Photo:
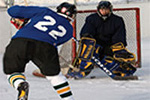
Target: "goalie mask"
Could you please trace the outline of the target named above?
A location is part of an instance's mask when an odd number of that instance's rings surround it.
[[[105,20],[106,19],[111,15],[113,7],[111,3],[108,1],[100,1],[97,7],[97,12],[99,15],[101,17]],[[109,9],[110,12],[108,14],[104,15],[100,12],[100,9]]]
[[[67,18],[71,18],[74,19],[76,15],[77,12],[76,7],[75,5],[67,3],[68,2],[65,2],[61,4],[57,7],[57,12],[63,14],[67,16]]]

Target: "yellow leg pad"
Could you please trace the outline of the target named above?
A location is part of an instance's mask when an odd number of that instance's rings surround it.
[[[86,69],[93,63],[91,62],[87,62],[87,65],[83,68]]]

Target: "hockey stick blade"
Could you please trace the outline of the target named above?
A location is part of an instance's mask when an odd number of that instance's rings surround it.
[[[33,71],[32,74],[37,77],[45,78],[45,75],[42,74],[39,69],[37,69]]]

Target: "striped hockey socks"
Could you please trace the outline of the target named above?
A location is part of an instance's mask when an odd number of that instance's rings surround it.
[[[50,80],[51,83],[54,88],[59,96],[60,96],[62,100],[74,100],[72,94],[69,84],[65,76],[64,76],[60,73],[59,75],[53,76],[46,76],[47,79]]]
[[[16,89],[17,89],[20,83],[25,82],[26,78],[23,74],[19,73],[14,73],[10,75],[7,75],[8,80],[11,85],[12,86]]]

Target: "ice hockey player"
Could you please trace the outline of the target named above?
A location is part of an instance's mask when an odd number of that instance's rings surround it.
[[[8,13],[12,18],[11,22],[19,29],[15,35],[12,38],[5,51],[3,60],[4,68],[4,73],[7,75],[9,83],[17,90],[18,90],[18,99],[16,100],[28,100],[29,83],[28,83],[24,74],[25,70],[25,67],[28,62],[31,61],[36,65],[51,83],[53,87],[57,92],[61,99],[62,100],[74,100],[71,89],[67,80],[61,73],[60,70],[60,66],[58,58],[57,47],[58,45],[62,44],[72,38],[73,30],[71,23],[71,21],[75,18],[76,12],[76,6],[72,4],[65,2],[64,2],[57,7],[57,12],[55,12],[50,9],[46,7],[30,6],[13,6],[8,9]],[[15,19],[26,19],[30,20],[25,22],[26,24],[23,23],[23,20],[21,20],[21,23]],[[24,26],[20,25],[19,24],[24,24]],[[22,28],[19,27],[21,26]]]
[[[135,63],[135,55],[127,50],[126,48],[127,44],[126,39],[126,33],[125,24],[123,18],[117,15],[113,14],[113,10],[112,4],[108,1],[104,0],[106,1],[100,1],[97,7],[97,12],[88,16],[85,21],[85,23],[80,32],[81,41],[78,54],[74,63],[74,66],[80,69],[80,71],[79,72],[73,71],[71,68],[68,72],[67,77],[71,77],[80,78],[87,76],[91,71],[93,68],[93,62],[91,62],[91,56],[93,56],[100,60],[101,62],[104,66],[108,70],[115,75],[121,76],[122,77],[132,75],[135,71],[136,69],[131,65]],[[93,44],[89,44],[93,41],[96,41],[96,45],[94,47],[94,42]],[[91,48],[91,47],[96,49],[93,52]],[[83,40],[82,42],[82,38],[84,38]]]

